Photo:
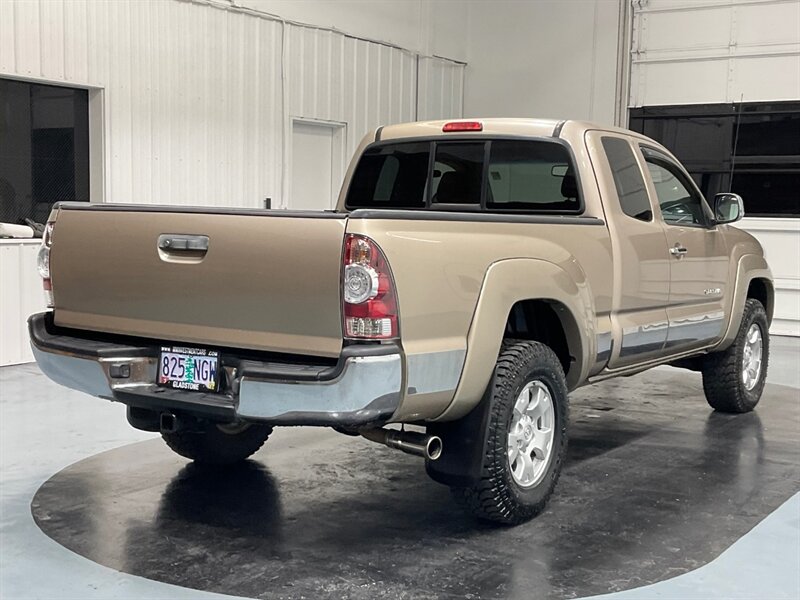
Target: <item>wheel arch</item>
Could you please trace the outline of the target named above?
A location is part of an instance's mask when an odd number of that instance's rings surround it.
[[[579,366],[578,358],[584,343],[575,317],[568,307],[562,301],[551,298],[530,298],[516,301],[508,313],[503,339],[518,339],[541,342],[551,348],[559,359],[565,374],[568,378]]]
[[[590,357],[594,351],[595,315],[594,304],[587,281],[581,272],[571,274],[557,264],[538,259],[508,259],[492,263],[486,273],[467,337],[467,350],[463,369],[453,401],[436,420],[445,421],[457,419],[465,415],[479,403],[489,382],[504,339],[526,339],[555,344],[560,347],[552,348],[565,368],[569,389],[575,388],[587,377],[591,362]]]
[[[774,287],[772,281],[765,277],[759,277],[757,276],[750,279],[747,290],[746,299],[752,298],[759,301],[764,307],[767,314],[767,322],[771,325],[773,317],[774,305]]]
[[[740,326],[746,300],[752,298],[760,301],[764,305],[768,322],[771,326],[774,310],[774,287],[772,275],[764,257],[756,254],[745,254],[739,259],[737,267],[736,278],[727,329],[720,343],[714,348],[713,352],[725,350],[734,342]]]

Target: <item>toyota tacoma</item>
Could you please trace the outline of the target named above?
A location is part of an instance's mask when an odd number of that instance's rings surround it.
[[[759,242],[731,224],[744,216],[741,197],[727,192],[708,202],[678,160],[657,142],[633,132],[575,121],[488,119],[412,123],[380,127],[363,139],[345,176],[336,208],[328,212],[115,204],[63,203],[54,206],[43,239],[38,262],[50,309],[28,320],[33,350],[41,370],[54,381],[98,397],[124,403],[131,426],[160,433],[172,451],[198,462],[224,464],[246,459],[263,445],[275,426],[321,425],[423,456],[428,475],[451,488],[456,499],[478,518],[513,525],[540,513],[554,490],[565,456],[569,428],[568,393],[580,386],[666,364],[700,371],[707,402],[717,411],[743,413],[756,407],[765,384],[774,293],[771,275]]]

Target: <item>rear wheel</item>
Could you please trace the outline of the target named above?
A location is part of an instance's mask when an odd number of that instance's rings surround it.
[[[271,433],[273,428],[265,425],[244,423],[231,425],[227,425],[208,422],[199,422],[197,427],[190,430],[181,430],[174,432],[162,432],[162,436],[167,445],[178,454],[199,463],[222,465],[235,463],[246,459],[260,449]]]
[[[567,441],[568,406],[567,390],[562,366],[552,350],[539,342],[518,341],[507,343],[500,354],[490,386],[488,400],[491,404],[484,454],[483,477],[471,487],[451,487],[454,496],[461,505],[478,518],[504,524],[517,524],[532,518],[543,510],[555,487],[566,451]]]
[[[704,361],[702,371],[704,392],[710,406],[719,412],[742,413],[752,411],[758,403],[765,385],[769,355],[769,339],[767,315],[763,305],[757,300],[747,299],[739,331],[733,344],[721,352],[709,354]]]

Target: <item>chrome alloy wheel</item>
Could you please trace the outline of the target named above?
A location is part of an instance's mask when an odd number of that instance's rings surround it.
[[[523,488],[533,487],[540,482],[548,468],[552,454],[555,423],[555,411],[551,394],[545,384],[539,381],[532,381],[523,388],[518,396],[514,406],[508,436],[508,463],[514,481]]]
[[[762,335],[760,327],[754,322],[748,330],[745,340],[742,365],[742,381],[745,387],[748,391],[752,390],[758,382],[761,374],[763,345]]]

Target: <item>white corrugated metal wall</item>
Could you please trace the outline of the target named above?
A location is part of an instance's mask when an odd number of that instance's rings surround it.
[[[230,5],[172,0],[162,2],[61,0],[5,0],[0,3],[0,74],[102,89],[105,199],[112,202],[145,202],[260,207],[265,197],[272,197],[274,206],[288,205],[282,193],[285,130],[291,116],[344,122],[347,127],[347,147],[350,152],[367,131],[382,124],[416,120],[418,90],[447,89],[455,98],[421,95],[419,113],[427,118],[461,117],[463,64],[435,57],[421,57],[418,84],[417,54],[396,47],[350,37],[339,32],[278,21],[269,16]]]
[[[464,100],[465,69],[463,65],[449,61],[428,57],[420,57],[419,62],[418,120],[425,120],[457,118],[462,116]]]
[[[745,102],[800,100],[800,2],[796,0],[634,0],[630,100],[630,107],[663,105],[738,102],[743,98]],[[775,279],[776,303],[772,333],[800,337],[800,219],[784,218],[745,218],[740,225],[755,235],[763,245]]]
[[[251,9],[205,0],[121,1],[97,2],[89,0],[0,0],[0,76],[90,88],[92,196],[94,201],[262,207],[265,198],[272,198],[272,207],[289,207],[284,179],[289,172],[287,147],[292,118],[334,121],[345,124],[347,158],[365,133],[380,125],[418,119],[461,117],[464,64],[354,37],[328,29],[285,22]],[[35,272],[35,252],[15,245],[14,260],[4,260],[0,275],[3,298],[0,365],[31,360],[27,345],[19,343],[18,326],[28,314],[41,309],[41,293],[30,294],[30,274]],[[11,250],[3,246],[3,256],[10,256]]]
[[[290,66],[289,103],[291,116],[348,123],[348,150],[352,151],[365,133],[387,122],[400,122],[413,119],[416,88],[416,56],[398,49],[348,37],[333,32],[302,28],[288,27],[288,62]]]
[[[40,278],[35,266],[39,244],[37,240],[0,239],[0,316],[0,331],[2,335],[0,341],[0,366],[33,360],[29,345],[26,323],[28,316],[35,312],[42,312],[45,308],[44,295]]]

